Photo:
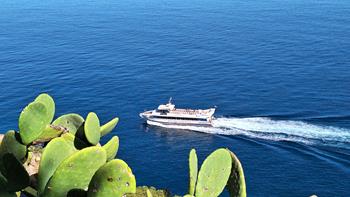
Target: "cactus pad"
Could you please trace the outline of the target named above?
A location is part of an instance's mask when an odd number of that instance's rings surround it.
[[[7,153],[3,155],[2,160],[1,173],[6,180],[6,191],[11,192],[15,192],[20,190],[28,186],[29,184],[29,176],[26,170],[20,161],[18,161],[14,155],[10,153]]]
[[[43,193],[46,185],[49,180],[54,173],[57,168],[63,160],[67,158],[75,152],[78,151],[74,148],[73,141],[66,140],[65,138],[61,137],[53,139],[49,142],[45,148],[41,157],[40,164],[40,166],[38,174],[38,190],[39,194]]]
[[[227,188],[230,194],[230,197],[246,197],[246,187],[244,174],[242,166],[239,160],[234,153],[228,150],[230,152],[232,159],[232,168],[230,176],[227,184]]]
[[[83,149],[73,154],[64,160],[59,166],[51,178],[46,187],[44,195],[46,197],[66,196],[69,191],[73,189],[80,189],[87,190],[87,188],[91,179],[94,175],[97,170],[106,162],[106,153],[104,149],[96,146]]]
[[[123,196],[127,193],[136,193],[136,182],[135,177],[132,172],[128,165],[124,161],[117,159],[114,160],[110,161],[101,167],[96,173],[93,177],[89,185],[88,197],[94,197],[117,196]]]
[[[65,131],[64,128],[58,127],[60,126],[51,125],[47,125],[41,134],[35,141],[36,142],[45,142],[50,141],[50,140],[59,136]]]
[[[109,161],[115,158],[119,147],[119,138],[117,136],[113,136],[104,146],[101,147],[104,148],[106,150],[107,156],[107,161]]]
[[[21,113],[19,119],[19,124],[20,134],[22,141],[24,144],[28,144],[32,142],[38,138],[42,133],[45,128],[50,122],[50,121],[47,115],[47,110],[44,104],[43,104],[39,102],[33,102],[28,105]]]
[[[41,94],[36,98],[34,102],[39,102],[45,105],[45,106],[47,110],[47,115],[50,123],[51,122],[52,122],[55,112],[55,104],[53,99],[52,98],[52,97],[45,93]]]
[[[14,192],[12,192],[0,191],[0,196],[3,197],[17,197],[17,194]]]
[[[113,119],[107,123],[101,126],[101,131],[100,129],[101,136],[103,136],[111,132],[116,126],[119,120],[119,118],[115,118]]]
[[[197,150],[193,149],[190,151],[189,160],[189,193],[190,195],[194,195],[197,178],[198,172],[198,161],[196,151]]]
[[[231,173],[232,161],[230,153],[225,149],[222,148],[215,151],[208,156],[203,163],[199,172],[197,183],[196,187],[195,196],[202,197],[218,197],[225,187]]]
[[[90,112],[87,116],[86,120],[84,124],[84,133],[86,138],[88,142],[94,145],[95,145],[99,142],[100,138],[100,123],[98,118],[96,114],[92,112]]]
[[[152,194],[148,188],[147,191],[147,197],[153,197]]]
[[[136,188],[136,193],[131,194],[131,193],[124,195],[127,197],[143,197],[147,196],[147,190],[148,192],[149,190],[153,197],[169,197],[171,196],[169,192],[166,190],[157,190],[157,189],[153,187],[141,186]]]
[[[0,146],[0,158],[6,153],[11,153],[20,161],[22,161],[25,156],[26,156],[27,150],[26,146],[21,143],[19,134],[12,130],[10,130],[5,134]]]
[[[0,191],[2,191],[6,189],[7,182],[6,177],[3,176],[0,170]]]
[[[83,124],[84,120],[81,116],[77,114],[72,113],[70,114],[63,115],[56,119],[52,124],[57,126],[61,126],[67,129],[70,133],[75,134],[80,126]]]

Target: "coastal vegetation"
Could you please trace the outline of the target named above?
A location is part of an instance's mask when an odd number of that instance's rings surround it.
[[[137,186],[136,178],[128,164],[118,157],[116,158],[119,147],[119,138],[115,135],[104,145],[100,145],[100,139],[110,133],[116,126],[120,119],[114,118],[101,126],[98,116],[94,112],[90,112],[85,118],[75,113],[65,114],[55,119],[55,101],[47,94],[40,94],[36,99],[24,108],[19,117],[19,132],[11,130],[4,135],[0,146],[0,197],[13,197],[22,195],[29,196],[57,197],[70,196],[102,197],[117,196],[144,196],[151,197],[172,196],[167,190],[158,190],[153,187]],[[246,197],[246,189],[243,169],[239,160],[233,152],[225,148],[220,148],[211,153],[204,161],[199,169],[197,155],[195,149],[191,150],[189,156],[189,184],[188,191],[184,191],[185,197],[215,197],[220,195],[226,188],[231,197]]]

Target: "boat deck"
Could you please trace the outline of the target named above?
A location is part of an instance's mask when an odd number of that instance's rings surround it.
[[[174,114],[181,115],[181,114],[186,115],[193,115],[206,116],[210,116],[213,112],[213,110],[212,109],[202,110],[198,109],[200,110],[186,109],[174,109],[169,112],[170,114]]]

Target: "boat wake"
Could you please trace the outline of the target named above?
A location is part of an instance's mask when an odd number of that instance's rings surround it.
[[[149,122],[149,124],[168,128],[189,130],[207,133],[225,135],[242,135],[253,138],[277,141],[287,141],[300,142],[306,144],[319,144],[339,147],[350,148],[350,129],[339,128],[328,126],[321,126],[308,123],[301,121],[275,120],[263,117],[253,117],[251,118],[218,118],[213,121],[213,127],[188,126],[168,125],[163,125],[159,123]]]

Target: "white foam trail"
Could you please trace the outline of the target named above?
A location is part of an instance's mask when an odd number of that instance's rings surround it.
[[[269,118],[256,117],[252,118],[218,118],[213,121],[213,127],[187,126],[169,125],[165,125],[150,122],[149,124],[170,128],[190,130],[214,134],[231,135],[244,135],[250,137],[278,141],[291,141],[300,142],[308,144],[312,144],[318,142],[334,145],[339,144],[348,144],[345,146],[350,146],[350,130],[346,129],[328,126],[321,126],[299,121],[277,120],[273,120]]]

